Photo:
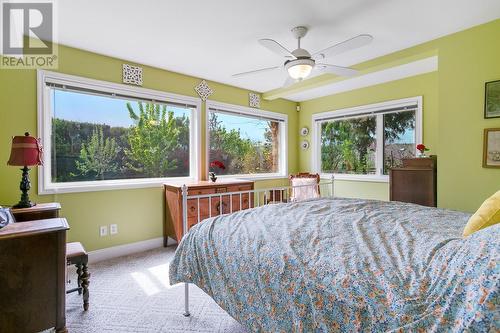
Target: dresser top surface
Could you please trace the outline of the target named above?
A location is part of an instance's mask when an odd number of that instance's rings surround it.
[[[51,202],[53,203],[39,203],[32,207],[26,208],[12,208],[12,211],[17,214],[21,213],[38,212],[46,211],[51,210],[58,210],[62,209],[60,204],[56,202]]]
[[[39,234],[68,230],[69,226],[65,218],[54,218],[52,219],[47,219],[13,223],[10,224],[1,229],[0,230],[0,240],[10,238],[28,236]]]
[[[190,188],[195,188],[220,187],[224,186],[237,185],[247,184],[251,185],[255,182],[248,180],[233,179],[227,178],[217,179],[217,182],[207,181],[200,181],[168,182],[163,185],[168,188],[173,188],[180,189],[183,185],[187,185],[189,189]]]

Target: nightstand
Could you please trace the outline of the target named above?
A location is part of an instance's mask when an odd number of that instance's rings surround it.
[[[32,207],[26,208],[12,208],[12,212],[16,221],[17,222],[21,222],[35,220],[47,219],[54,218],[58,218],[61,207],[59,203],[40,203]]]

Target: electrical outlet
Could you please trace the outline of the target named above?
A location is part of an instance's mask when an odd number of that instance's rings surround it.
[[[108,234],[108,227],[106,226],[100,226],[99,232],[101,237],[109,235]]]
[[[110,227],[110,234],[113,235],[118,233],[118,225],[116,224],[111,224]]]

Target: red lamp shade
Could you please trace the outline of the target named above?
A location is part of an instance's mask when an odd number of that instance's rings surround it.
[[[43,149],[38,139],[31,137],[27,131],[24,136],[17,136],[13,137],[10,158],[7,164],[14,166],[27,166],[42,165],[43,153]]]

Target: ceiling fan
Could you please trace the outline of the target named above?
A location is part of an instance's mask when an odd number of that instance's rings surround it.
[[[335,55],[369,44],[373,39],[372,35],[362,34],[324,49],[311,55],[307,50],[301,48],[301,39],[308,33],[308,28],[303,26],[298,26],[291,30],[293,34],[298,41],[298,48],[293,51],[290,51],[273,39],[260,39],[259,43],[274,53],[284,57],[286,60],[282,66],[269,67],[235,74],[231,75],[234,77],[239,77],[277,70],[283,68],[287,71],[289,76],[285,82],[285,86],[291,85],[295,82],[300,81],[308,77],[313,70],[323,73],[332,73],[340,76],[344,76],[348,77],[356,75],[357,71],[351,68],[322,63],[317,62]]]

